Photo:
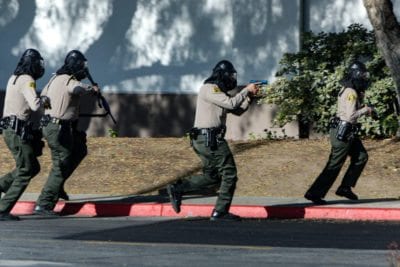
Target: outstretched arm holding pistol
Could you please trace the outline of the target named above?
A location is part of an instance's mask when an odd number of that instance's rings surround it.
[[[240,107],[237,108],[233,110],[231,110],[231,113],[238,116],[242,115],[249,107],[251,102],[252,102],[253,97],[256,96],[259,91],[260,88],[259,87],[256,83],[249,83],[249,84],[245,86],[242,90],[247,90],[249,93],[247,97],[243,102]]]
[[[250,95],[250,96],[254,96],[257,95],[258,91],[259,93],[260,88],[258,84],[256,83],[250,83],[244,88],[247,89],[249,91]]]

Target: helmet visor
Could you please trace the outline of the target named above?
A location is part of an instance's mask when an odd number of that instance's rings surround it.
[[[43,59],[40,59],[39,62],[39,64],[41,68],[45,68],[45,63]]]
[[[361,72],[361,77],[365,80],[369,80],[370,79],[370,75],[369,72],[363,72],[362,74]]]

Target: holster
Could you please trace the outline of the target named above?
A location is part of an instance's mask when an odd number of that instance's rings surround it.
[[[189,137],[191,141],[194,140],[196,140],[199,134],[199,132],[198,128],[191,128],[189,132]]]
[[[2,131],[8,128],[9,124],[9,117],[3,117],[5,118],[1,118],[0,121],[0,134],[2,134]]]
[[[217,140],[219,132],[219,129],[217,128],[211,128],[207,131],[206,135],[206,139],[205,143],[206,147],[210,147],[211,150],[215,150],[218,148],[218,144]]]
[[[45,115],[41,117],[39,124],[39,128],[41,129],[45,127],[50,123],[51,117],[49,115]]]
[[[353,138],[353,134],[352,130],[353,126],[352,124],[346,121],[340,121],[337,128],[338,128],[337,130],[336,137],[339,141],[346,142],[352,139]]]
[[[13,116],[6,117],[2,119],[2,125],[3,129],[11,128],[21,139],[25,141],[29,141],[33,140],[32,129],[33,131],[33,126],[32,122],[18,119],[17,117],[13,115]]]
[[[8,118],[7,116],[8,122],[8,128],[11,128],[16,134],[22,138],[22,134],[23,128],[25,125],[25,121],[19,119],[15,116],[9,116]],[[28,130],[24,130],[24,136],[26,139],[26,131]],[[25,138],[24,140],[26,140]]]
[[[192,128],[189,133],[191,144],[192,146],[192,141],[197,139],[198,135],[204,135],[205,137],[205,145],[206,147],[210,147],[211,150],[216,150],[218,147],[218,142],[224,139],[224,138],[226,131],[226,127],[222,126],[224,127],[201,128]]]
[[[59,127],[58,137],[58,141],[62,144],[67,144],[73,137],[72,138],[73,132],[73,130],[69,124],[60,124]]]
[[[0,120],[0,126],[3,130],[9,128],[15,131],[16,135],[20,136],[21,140],[28,142],[32,147],[35,156],[41,156],[42,154],[43,148],[45,144],[42,140],[42,134],[41,130],[37,129],[33,129],[33,123],[29,121],[24,121],[19,119],[15,116],[8,116],[10,117],[5,117]]]
[[[346,121],[340,121],[336,135],[336,138],[340,141],[347,142],[352,140],[357,135],[360,128],[360,125],[358,124],[352,124]]]

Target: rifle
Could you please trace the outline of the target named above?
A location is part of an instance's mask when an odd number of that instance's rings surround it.
[[[98,92],[97,95],[98,104],[99,108],[103,108],[105,111],[105,113],[99,114],[80,114],[81,117],[105,117],[108,115],[109,115],[114,123],[115,125],[116,123],[116,121],[113,115],[112,115],[110,107],[108,103],[104,97],[102,96],[101,92]],[[90,82],[91,82],[92,86],[98,86],[98,85],[93,79],[89,72],[90,71],[86,71],[87,77]]]

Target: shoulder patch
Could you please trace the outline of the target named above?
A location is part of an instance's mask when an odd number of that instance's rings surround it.
[[[217,86],[214,86],[213,89],[213,93],[222,93],[221,89]]]
[[[35,90],[36,88],[36,83],[34,82],[30,82],[28,86],[31,88]]]
[[[357,97],[356,93],[352,93],[354,92],[350,93],[347,95],[347,100],[350,102],[355,102],[357,98]]]

